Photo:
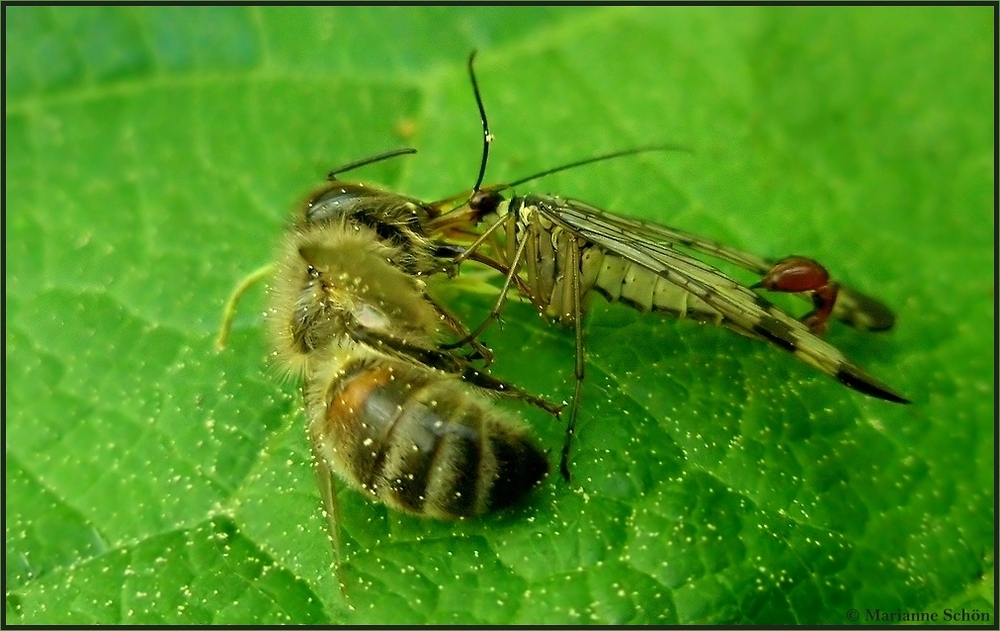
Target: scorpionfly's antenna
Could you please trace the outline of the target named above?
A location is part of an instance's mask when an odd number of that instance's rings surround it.
[[[686,147],[675,145],[653,145],[649,146],[618,151],[572,162],[521,178],[515,181],[505,184],[503,188],[511,188],[556,173],[573,168],[620,157],[652,152],[681,151],[690,153],[693,151]]]
[[[499,190],[508,189],[550,175],[573,168],[616,158],[651,152],[682,151],[692,153],[691,149],[682,146],[665,144],[666,145],[653,145],[614,152],[576,161],[546,170],[503,185]],[[477,179],[472,191],[471,199],[479,192],[484,179],[488,161],[489,147],[494,138],[490,132],[485,108],[474,71],[474,61],[477,51],[473,50],[468,59],[468,69],[474,94],[481,118],[483,133],[483,148],[481,162]]]
[[[480,113],[484,137],[482,157],[478,175],[476,182],[473,188],[473,195],[478,192],[483,182],[487,165],[489,149],[490,144],[493,138],[489,130],[488,121],[475,74],[473,65],[477,50],[473,50],[468,60],[468,69],[477,105]]]

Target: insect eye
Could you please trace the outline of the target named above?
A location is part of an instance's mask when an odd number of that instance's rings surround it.
[[[335,188],[321,193],[309,201],[305,215],[308,222],[317,223],[344,216],[352,211],[355,200],[359,198],[359,194],[339,188]]]

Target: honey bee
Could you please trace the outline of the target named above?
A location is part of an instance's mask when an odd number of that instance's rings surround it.
[[[473,342],[500,314],[512,284],[551,322],[576,330],[575,387],[560,464],[561,475],[569,480],[568,460],[585,374],[584,339],[582,321],[595,293],[643,312],[655,311],[710,322],[772,344],[861,393],[896,403],[910,402],[848,360],[840,351],[820,338],[831,316],[861,330],[888,330],[896,319],[889,308],[876,299],[831,280],[828,271],[815,260],[799,255],[772,261],[681,230],[611,214],[581,201],[553,195],[502,196],[504,191],[546,175],[592,162],[644,152],[677,148],[666,146],[638,148],[576,162],[506,184],[482,187],[492,137],[473,69],[473,54],[468,67],[483,126],[484,145],[478,179],[472,190],[429,205],[435,210],[425,227],[426,234],[447,234],[454,246],[466,248],[453,262],[476,261],[502,273],[506,279],[490,315],[474,332],[449,349]],[[794,294],[812,303],[814,308],[799,320],[772,303],[754,289]],[[757,283],[744,286],[713,265],[693,255],[707,255],[761,276]]]
[[[303,375],[309,433],[321,465],[326,462],[346,481],[375,500],[401,511],[440,518],[468,517],[508,506],[521,498],[547,474],[547,460],[525,432],[469,388],[470,383],[486,390],[522,397],[516,389],[472,368],[467,359],[439,350],[441,322],[437,309],[424,297],[420,281],[387,262],[399,254],[370,231],[335,219],[294,229],[283,244],[267,319],[278,360]]]
[[[372,500],[409,514],[444,519],[470,517],[509,507],[524,498],[548,473],[548,460],[524,426],[498,408],[486,395],[501,395],[529,402],[557,416],[562,407],[531,395],[475,367],[472,359],[482,357],[485,346],[467,356],[441,347],[447,334],[467,335],[469,331],[428,297],[420,273],[446,271],[445,258],[421,234],[421,207],[400,196],[382,195],[364,186],[341,182],[332,176],[334,182],[312,195],[280,244],[277,261],[240,285],[227,305],[218,343],[224,345],[236,303],[252,281],[271,274],[266,318],[276,364],[301,380],[310,441],[331,537],[339,550],[339,515],[332,483],[332,472]],[[394,152],[352,164],[349,168],[401,153]]]

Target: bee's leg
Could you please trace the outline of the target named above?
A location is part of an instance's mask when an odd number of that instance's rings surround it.
[[[472,385],[511,398],[527,402],[558,418],[566,404],[557,404],[531,394],[516,386],[491,375],[477,370],[468,366],[461,376],[463,380]]]
[[[333,475],[328,462],[321,452],[319,438],[310,429],[310,441],[314,468],[323,505],[323,510],[327,525],[328,536],[332,546],[334,558],[334,568],[342,596],[347,599],[347,585],[342,571],[341,540],[340,534],[341,520],[339,505],[333,483]]]
[[[573,309],[576,339],[575,376],[575,388],[570,410],[570,415],[560,461],[560,470],[565,481],[570,482],[570,473],[568,463],[569,455],[576,422],[585,374],[585,367],[584,344],[582,326],[581,271],[580,251],[576,236],[570,233],[570,260],[569,265],[574,302]]]
[[[526,401],[557,417],[564,406],[532,395],[517,387],[473,367],[468,360],[452,353],[434,348],[428,348],[412,344],[404,340],[367,329],[355,323],[349,326],[351,338],[367,345],[393,352],[429,367],[459,376],[472,385],[509,397]]]
[[[271,271],[273,266],[269,264],[256,270],[243,279],[234,289],[224,307],[218,335],[215,342],[216,351],[221,352],[225,348],[231,331],[232,323],[235,317],[237,307],[244,294],[253,286],[267,276]]]
[[[460,374],[465,371],[469,362],[466,358],[454,353],[433,348],[417,345],[400,338],[367,328],[348,319],[345,323],[351,338],[355,341],[402,357],[451,374]]]
[[[364,344],[396,353],[401,356],[438,370],[459,376],[467,383],[495,393],[528,402],[557,417],[564,406],[550,402],[530,394],[519,388],[473,367],[467,359],[449,352],[415,345],[399,338],[376,332],[353,323],[349,325],[350,334],[353,339]]]

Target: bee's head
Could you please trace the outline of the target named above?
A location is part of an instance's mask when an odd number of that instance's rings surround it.
[[[395,240],[397,231],[404,228],[421,232],[423,206],[409,198],[358,183],[343,182],[335,180],[315,193],[307,200],[304,210],[304,222],[308,225],[318,225],[332,223],[369,227],[374,230],[384,239]]]
[[[417,200],[361,184],[334,180],[309,198],[304,207],[303,221],[306,226],[322,228],[329,226],[334,229],[350,228],[369,230],[385,245],[393,248],[400,253],[394,263],[409,272],[417,274],[439,269],[442,264],[435,260],[435,252],[425,232],[430,210]]]
[[[373,203],[384,193],[376,189],[366,187],[362,184],[343,182],[335,180],[314,193],[306,202],[304,212],[305,222],[309,224],[318,224],[333,221],[349,221],[356,216],[370,214],[375,205]]]

